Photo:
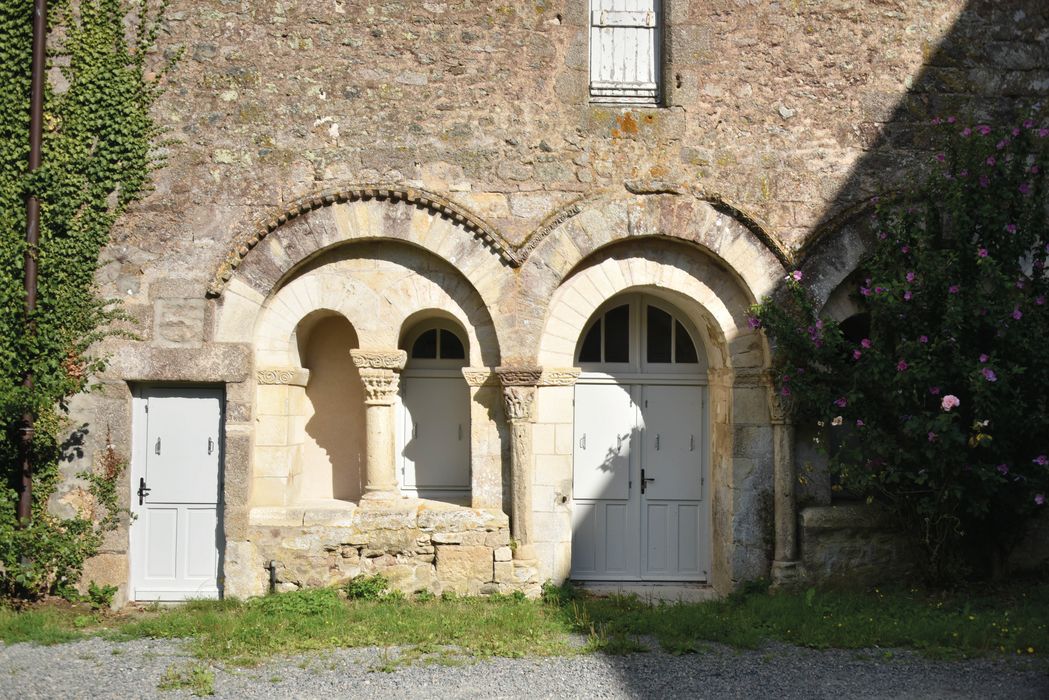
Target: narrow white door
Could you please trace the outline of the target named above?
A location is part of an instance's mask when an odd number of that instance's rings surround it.
[[[704,476],[702,455],[703,395],[700,387],[648,385],[643,387],[641,411],[643,425],[641,457],[642,479],[639,490],[641,511],[642,561],[642,578],[646,580],[671,580],[680,581],[705,580],[707,576],[704,538],[700,535],[705,519],[703,501]]]
[[[457,492],[467,492],[470,487],[470,408],[469,389],[462,377],[419,377],[407,376],[403,379],[401,396],[403,415],[402,440],[402,486],[407,493],[427,497],[441,497]]]
[[[575,436],[573,474],[573,518],[572,573],[574,577],[595,580],[637,579],[639,575],[639,527],[636,500],[631,498],[636,470],[637,410],[630,387],[612,384],[579,384],[575,393]]]
[[[222,408],[222,391],[217,389],[172,387],[144,388],[135,401],[135,449],[132,473],[132,511],[136,516],[131,525],[132,598],[136,600],[178,600],[218,597],[219,548],[222,540],[220,512],[220,483]]]

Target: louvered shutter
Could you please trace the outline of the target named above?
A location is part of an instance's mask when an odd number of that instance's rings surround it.
[[[591,0],[590,63],[590,93],[592,102],[655,104],[658,98],[660,0]]]

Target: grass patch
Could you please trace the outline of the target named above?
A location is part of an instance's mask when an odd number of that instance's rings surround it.
[[[34,608],[18,611],[0,607],[0,640],[8,644],[27,642],[45,645],[74,641],[85,636],[78,628],[85,627],[85,616],[71,609],[56,606]]]
[[[194,601],[164,610],[140,611],[135,615],[85,616],[69,609],[44,607],[15,612],[0,608],[0,638],[7,642],[57,643],[95,634],[119,640],[146,637],[188,639],[192,652],[203,661],[254,665],[273,655],[353,647],[376,647],[385,650],[375,670],[389,671],[414,662],[453,665],[491,656],[517,657],[570,654],[579,649],[570,643],[571,632],[588,637],[582,651],[622,654],[646,651],[649,638],[671,653],[702,653],[714,642],[752,650],[770,639],[818,649],[906,648],[936,657],[957,658],[991,654],[1049,656],[1049,582],[973,594],[877,590],[865,593],[814,589],[795,594],[770,594],[755,587],[724,600],[699,603],[649,603],[632,596],[588,597],[569,586],[546,589],[543,602],[514,597],[475,598],[419,596],[411,600],[374,591],[348,601],[335,589],[299,591],[250,600]]]
[[[959,594],[930,594],[917,591],[875,591],[867,593],[810,590],[804,593],[771,595],[756,593],[698,604],[649,604],[630,596],[569,601],[561,604],[562,613],[581,630],[612,640],[654,636],[669,653],[701,652],[704,642],[717,642],[750,649],[769,639],[812,648],[862,648],[887,647],[916,649],[930,656],[954,658],[997,653],[1029,655],[1049,653],[1049,585],[1042,584],[1025,589],[1017,588],[982,596]]]
[[[301,652],[342,647],[418,647],[424,652],[450,646],[459,648],[468,656],[538,656],[564,653],[569,650],[565,633],[569,630],[560,617],[541,604],[501,597],[490,599],[470,598],[409,602],[402,600],[342,600],[334,589],[318,589],[269,596],[242,603],[237,601],[196,601],[143,620],[125,624],[116,633],[117,638],[155,637],[164,638],[192,637],[191,648],[199,658],[229,661],[241,665],[251,665],[272,654]]]
[[[174,664],[168,667],[157,686],[159,690],[175,690],[182,689],[187,690],[196,696],[201,697],[214,695],[214,672],[208,667],[202,664],[180,665]]]

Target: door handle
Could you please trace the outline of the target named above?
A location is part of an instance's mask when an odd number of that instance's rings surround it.
[[[160,456],[161,452],[161,439],[162,438],[158,437],[155,444],[155,454]]]
[[[580,439],[579,444],[580,449],[586,450],[586,433],[584,433]]]
[[[655,450],[658,451],[660,450],[660,434],[657,433],[655,439]]]
[[[690,451],[694,451],[695,447],[694,435],[690,435]]]
[[[213,439],[210,436],[208,439],[207,450],[207,454],[210,455],[213,453],[214,445]]]
[[[463,437],[463,433],[462,424],[458,424],[458,441],[462,441]]]
[[[140,506],[144,504],[144,499],[151,493],[151,489],[147,487],[144,477],[140,478],[140,482],[139,487],[137,493],[139,501]]]
[[[641,485],[641,493],[644,494],[646,490],[646,487],[649,482],[653,482],[656,480],[653,478],[646,478],[645,474],[645,470],[646,469],[642,468],[640,481]]]
[[[418,423],[416,422],[417,423],[413,423],[412,430],[412,439],[417,438],[418,434]]]

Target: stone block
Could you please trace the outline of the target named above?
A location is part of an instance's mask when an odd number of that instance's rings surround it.
[[[494,580],[496,583],[509,584],[517,582],[514,576],[515,568],[512,561],[495,561],[493,566],[494,574]]]
[[[494,550],[494,560],[497,562],[507,562],[512,560],[512,549],[508,546],[502,546]]]
[[[160,347],[183,348],[195,348],[201,346],[204,335],[204,325],[207,308],[205,298],[191,298],[187,299],[162,299],[155,302],[153,343]]]
[[[436,574],[443,590],[449,590],[461,595],[478,593],[481,585],[492,580],[493,572],[493,559],[492,550],[486,547],[478,546],[440,545],[436,549]]]
[[[423,506],[418,509],[418,527],[424,530],[451,532],[462,532],[478,529],[491,531],[508,526],[508,517],[499,511],[484,509],[460,508],[436,509]]]
[[[426,562],[417,561],[412,563],[398,564],[385,568],[382,573],[388,579],[391,589],[401,591],[407,594],[411,594],[424,590],[432,590],[436,587],[437,579],[434,568],[431,564]]]
[[[568,386],[555,386],[553,387],[540,387],[537,392],[536,400],[535,419],[537,423],[573,423],[573,411],[574,387]]]
[[[487,533],[484,542],[485,546],[493,549],[498,547],[510,545],[510,534],[508,529],[502,529],[497,531]]]
[[[570,455],[536,455],[535,460],[535,474],[534,479],[536,483],[551,486],[557,485],[566,478],[571,478],[572,472],[572,459]]]

